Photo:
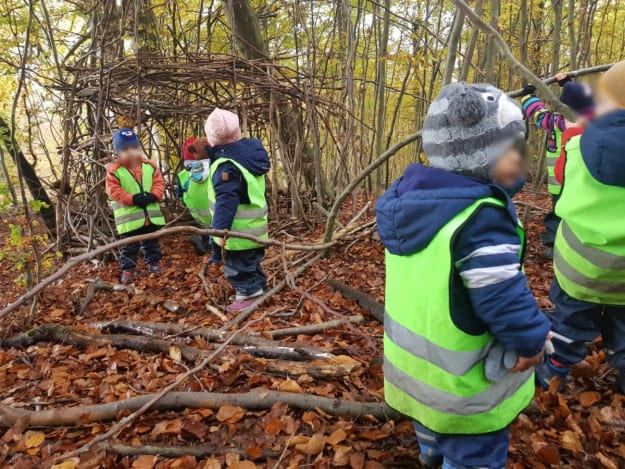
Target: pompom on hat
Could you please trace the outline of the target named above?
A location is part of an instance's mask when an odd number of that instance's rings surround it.
[[[456,83],[445,86],[431,104],[424,122],[422,136],[423,148],[432,167],[443,169],[467,176],[492,181],[492,168],[508,147],[524,140],[525,134],[525,125],[522,112],[518,104],[504,93],[492,85],[484,84],[471,85],[464,83]]]
[[[218,108],[216,108],[208,117],[205,124],[205,131],[208,142],[211,147],[233,143],[241,139],[241,131],[239,121],[237,114]]]

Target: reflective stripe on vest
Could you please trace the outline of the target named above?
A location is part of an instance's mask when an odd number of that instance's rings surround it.
[[[554,270],[559,284],[568,295],[575,299],[597,304],[625,305],[625,232],[622,223],[618,222],[618,216],[614,208],[621,207],[625,197],[625,188],[603,184],[593,177],[586,165],[582,156],[580,146],[582,136],[577,136],[570,140],[565,147],[566,152],[565,179],[560,200],[557,205],[557,214],[563,218],[555,239],[554,262]]]
[[[162,213],[158,203],[149,204],[145,209],[134,206],[129,206],[113,201],[109,201],[111,207],[114,215],[116,227],[119,234],[125,234],[141,228],[146,225],[146,215],[153,225],[165,225],[166,221]],[[128,193],[134,195],[143,192],[151,192],[155,168],[149,163],[142,162],[142,180],[140,184],[126,167],[121,166],[115,170],[114,175],[120,182],[121,188]]]
[[[558,195],[561,191],[561,186],[555,176],[555,167],[561,152],[562,131],[557,128],[553,130],[555,145],[554,151],[547,150],[546,155],[546,164],[548,181],[548,190],[551,195]]]
[[[268,208],[265,196],[265,176],[254,176],[244,167],[234,160],[225,157],[221,157],[212,163],[210,169],[210,178],[211,183],[208,187],[208,197],[209,207],[214,217],[214,212],[216,197],[215,191],[212,183],[214,175],[221,164],[228,162],[235,165],[246,182],[250,204],[240,204],[235,215],[231,230],[247,234],[262,239],[268,239]],[[224,249],[236,251],[256,248],[263,246],[255,242],[238,238],[228,238]]]
[[[386,252],[387,265],[384,357],[385,399],[390,406],[438,433],[478,434],[500,430],[510,424],[531,400],[534,390],[532,371],[509,374],[495,384],[487,380],[484,373],[484,360],[494,343],[494,338],[487,332],[480,335],[470,335],[459,329],[451,318],[450,294],[451,282],[458,281],[453,271],[452,244],[456,234],[481,206],[494,206],[508,211],[505,203],[495,198],[485,198],[474,203],[447,223],[424,250],[408,256],[399,256]],[[520,244],[524,244],[524,236],[519,228]]]

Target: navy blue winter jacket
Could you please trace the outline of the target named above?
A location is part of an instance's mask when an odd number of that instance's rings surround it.
[[[532,357],[541,351],[550,327],[547,317],[542,313],[527,286],[526,279],[520,268],[519,253],[521,248],[516,227],[516,214],[514,205],[505,190],[493,184],[475,180],[443,170],[413,164],[408,167],[405,173],[376,203],[378,228],[385,247],[392,253],[398,255],[408,255],[424,250],[442,227],[460,212],[480,198],[495,197],[507,203],[507,210],[487,206],[479,209],[457,235],[453,245],[453,277],[451,283],[451,317],[458,328],[470,334],[480,334],[488,331],[508,350],[514,350],[524,357]]]
[[[249,204],[250,200],[248,195],[247,184],[242,174],[234,164],[228,162],[220,165],[215,174],[212,181],[216,194],[216,200],[212,225],[212,229],[231,229],[237,209],[240,204]],[[248,138],[240,140],[231,144],[212,147],[206,149],[212,161],[222,158],[228,158],[237,162],[255,176],[265,175],[270,170],[270,161],[266,150],[260,140]],[[229,175],[223,178],[224,173]]]

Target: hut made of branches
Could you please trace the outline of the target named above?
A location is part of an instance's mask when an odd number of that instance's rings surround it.
[[[139,133],[147,155],[158,162],[169,184],[166,207],[173,218],[183,210],[175,200],[173,188],[181,163],[180,145],[190,135],[202,136],[204,119],[216,106],[239,113],[244,133],[262,139],[270,150],[273,170],[271,174],[272,202],[277,208],[279,193],[288,194],[291,210],[307,211],[304,193],[314,192],[318,177],[314,170],[323,164],[320,151],[316,148],[317,162],[303,156],[311,132],[320,132],[315,126],[328,124],[328,119],[342,111],[336,103],[324,101],[320,90],[308,85],[312,80],[285,66],[223,54],[190,56],[180,59],[147,56],[127,58],[105,65],[96,63],[68,68],[72,78],[62,89],[66,93],[68,116],[65,123],[65,145],[63,149],[63,167],[57,225],[65,227],[65,240],[87,249],[111,239],[114,231],[104,191],[105,166],[114,159],[111,147],[111,134],[120,127],[132,127]]]

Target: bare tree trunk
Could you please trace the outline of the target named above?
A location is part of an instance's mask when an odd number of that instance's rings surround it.
[[[11,132],[11,126],[0,116],[0,139],[2,140],[7,151],[20,171],[20,175],[26,184],[33,200],[43,202],[46,206],[42,206],[39,212],[47,228],[54,233],[56,230],[56,218],[53,203],[35,169],[27,159],[17,144],[14,136]]]
[[[495,82],[495,71],[498,53],[494,38],[489,37],[487,44],[485,71],[486,71],[486,82],[498,85]],[[498,31],[498,25],[500,10],[500,4],[499,0],[490,0],[490,25]]]
[[[554,12],[554,19],[552,49],[551,66],[550,64],[551,75],[554,75],[559,72],[560,64],[561,32],[562,20],[563,0],[552,0],[552,5]]]
[[[569,47],[570,63],[570,69],[577,69],[577,42],[575,26],[576,15],[576,11],[575,0],[568,0],[568,19],[567,23],[568,27]]]
[[[469,43],[465,52],[464,59],[460,76],[460,81],[467,81],[472,64],[473,58],[480,31],[477,27],[472,29],[471,37]],[[477,0],[475,8],[476,14],[482,16],[483,10],[484,0]]]
[[[464,12],[457,10],[450,34],[448,46],[448,52],[443,79],[443,86],[451,83],[456,62],[456,57],[463,27],[465,18]]]
[[[390,19],[390,12],[391,4],[390,0],[385,0],[383,14],[380,26],[380,33],[378,41],[376,80],[376,103],[374,108],[376,117],[375,122],[375,140],[374,149],[376,157],[383,153],[386,141],[385,137],[386,121],[386,89],[387,81],[386,77],[387,71],[387,61]],[[375,186],[373,189],[376,194],[382,186],[382,173],[379,168],[375,174]]]

